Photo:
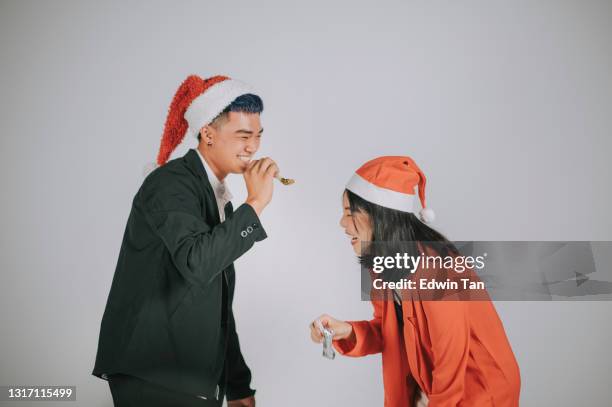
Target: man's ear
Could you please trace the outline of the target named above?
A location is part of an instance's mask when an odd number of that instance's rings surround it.
[[[215,128],[209,125],[205,125],[200,129],[201,141],[205,143],[207,145],[211,145],[214,143],[214,139],[216,133]]]

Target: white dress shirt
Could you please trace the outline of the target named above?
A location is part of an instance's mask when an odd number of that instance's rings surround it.
[[[226,204],[231,201],[233,197],[227,186],[224,181],[219,181],[218,179],[202,155],[197,148],[195,150],[200,158],[205,169],[210,183],[212,187],[214,193],[218,208],[221,222],[225,221],[225,214],[224,209]]]

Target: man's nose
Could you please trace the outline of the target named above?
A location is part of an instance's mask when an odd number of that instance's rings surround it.
[[[342,228],[346,229],[344,215],[340,218],[339,224]]]
[[[259,144],[255,139],[250,139],[245,148],[247,152],[251,153],[251,154],[256,152],[258,150]]]

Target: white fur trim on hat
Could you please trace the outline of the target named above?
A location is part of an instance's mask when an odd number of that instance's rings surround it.
[[[415,195],[406,194],[379,187],[367,181],[359,175],[354,173],[345,188],[358,195],[362,198],[372,203],[385,207],[405,212],[413,212],[415,200]]]
[[[238,97],[250,93],[254,93],[254,89],[249,85],[241,81],[232,79],[227,79],[210,87],[203,93],[194,99],[185,112],[184,117],[188,123],[189,127],[187,132],[193,136],[197,136],[201,128],[209,123],[215,118]]]

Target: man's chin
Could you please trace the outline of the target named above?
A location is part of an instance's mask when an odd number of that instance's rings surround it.
[[[246,171],[250,163],[251,162],[245,163],[243,162],[241,166],[240,165],[241,172],[242,172]]]
[[[249,164],[242,162],[234,168],[232,172],[234,174],[243,174],[246,170]]]

